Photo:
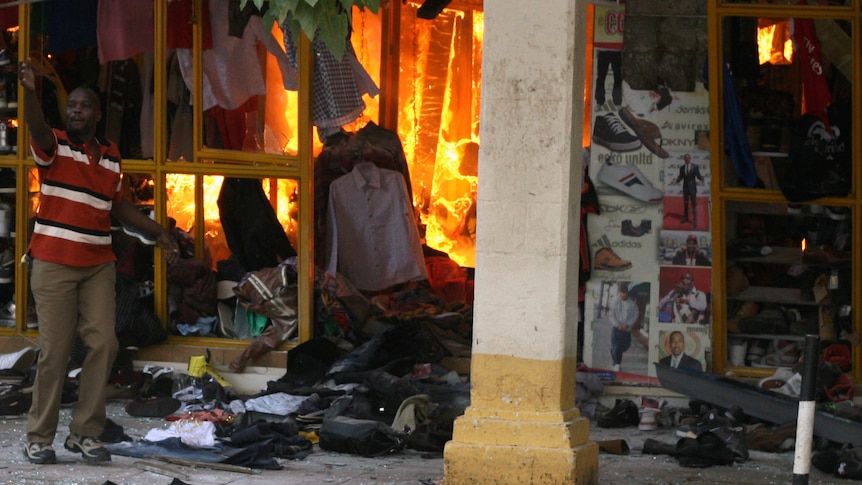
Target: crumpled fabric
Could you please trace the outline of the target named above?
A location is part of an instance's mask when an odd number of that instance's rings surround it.
[[[309,396],[300,396],[283,393],[274,393],[250,399],[245,402],[245,407],[247,411],[254,411],[278,415],[288,415],[296,412],[299,408],[303,401],[307,400]]]
[[[173,422],[169,429],[153,429],[148,432],[144,439],[151,442],[155,442],[162,441],[169,438],[178,437],[182,443],[188,446],[199,447],[211,447],[216,444],[215,437],[215,426],[213,422],[207,421],[198,421],[191,419],[183,419]]]

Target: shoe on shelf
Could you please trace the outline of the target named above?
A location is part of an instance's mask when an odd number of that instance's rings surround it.
[[[653,185],[639,170],[635,165],[612,165],[605,162],[599,170],[598,179],[603,183],[623,193],[643,202],[654,203],[662,200],[664,193]]]
[[[45,443],[28,442],[25,446],[24,455],[31,464],[54,464],[57,462],[56,458],[56,454],[51,444]]]
[[[631,262],[621,258],[609,247],[602,247],[595,253],[594,260],[594,268],[596,269],[610,271],[623,271],[631,269],[633,266]]]
[[[81,453],[85,461],[99,462],[111,460],[111,454],[102,444],[98,437],[85,437],[73,432],[69,436],[66,440],[64,446],[68,451]]]
[[[845,220],[849,212],[849,208],[842,206],[827,206],[825,210],[828,217],[833,220]]]
[[[613,113],[608,113],[596,117],[593,132],[593,141],[599,145],[616,152],[624,152],[636,150],[642,146],[640,139],[627,130],[618,116]]]
[[[633,401],[626,399],[616,399],[615,406],[605,414],[598,419],[597,426],[604,428],[618,428],[638,425],[640,419],[637,405]]]

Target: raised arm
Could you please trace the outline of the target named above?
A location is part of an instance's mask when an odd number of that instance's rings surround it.
[[[33,144],[47,154],[53,155],[52,151],[54,146],[54,136],[51,128],[45,120],[36,91],[35,72],[31,61],[29,59],[20,62],[18,76],[25,93],[24,102],[24,114],[32,139]]]

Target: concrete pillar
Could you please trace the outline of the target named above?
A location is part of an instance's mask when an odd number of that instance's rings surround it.
[[[443,453],[446,485],[507,484],[594,484],[598,482],[598,445],[589,441],[589,423],[575,406],[579,227],[582,174],[582,133],[586,3],[574,0],[547,0],[540,2],[497,0],[485,2],[476,264],[471,405],[455,423],[453,438]]]

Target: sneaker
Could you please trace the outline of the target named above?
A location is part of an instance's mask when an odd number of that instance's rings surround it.
[[[663,199],[663,192],[655,187],[634,165],[612,165],[607,163],[602,165],[599,171],[598,178],[601,182],[623,193],[641,201],[651,203],[658,202]]]
[[[636,150],[642,146],[640,139],[636,136],[627,131],[619,117],[614,113],[608,113],[596,117],[593,132],[593,141],[600,145],[612,151],[623,152]]]
[[[84,437],[73,432],[69,436],[66,440],[64,446],[69,452],[78,452],[82,454],[83,458],[87,461],[99,462],[100,461],[110,461],[111,457],[110,453],[107,449],[103,447],[101,442],[98,437]]]
[[[602,247],[595,253],[594,264],[595,269],[610,271],[623,271],[631,269],[633,265],[630,261],[621,259],[610,247]]]
[[[597,423],[599,427],[606,428],[617,428],[637,425],[640,421],[638,408],[633,401],[625,399],[616,399],[615,406],[603,416],[599,418]]]
[[[639,409],[639,420],[638,429],[644,431],[656,430],[658,427],[658,416],[665,403],[664,400],[646,397],[642,397],[641,406]]]
[[[29,442],[25,445],[24,454],[31,464],[55,464],[57,461],[55,452],[51,444],[43,443]]]

